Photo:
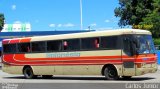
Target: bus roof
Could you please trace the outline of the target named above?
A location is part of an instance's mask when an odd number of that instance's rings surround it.
[[[81,38],[92,37],[107,36],[121,35],[124,34],[146,34],[151,35],[151,32],[147,31],[148,30],[133,29],[119,29],[115,30],[110,30],[98,31],[86,32],[78,33],[64,34],[56,35],[40,36],[28,37],[20,38],[6,39],[1,42],[4,44],[20,43],[31,42],[38,41],[53,40],[57,40],[68,39]]]

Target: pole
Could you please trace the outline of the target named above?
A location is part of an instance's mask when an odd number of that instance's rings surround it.
[[[80,18],[81,30],[83,30],[83,25],[82,12],[82,0],[80,0]]]

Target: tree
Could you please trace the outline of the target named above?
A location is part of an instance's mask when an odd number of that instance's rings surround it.
[[[145,28],[151,31],[153,35],[153,37],[157,38],[160,37],[160,0],[154,0],[153,6],[154,4],[154,11],[153,9],[152,13],[150,13],[145,17],[144,17],[142,22],[140,22],[140,25],[148,25],[149,26],[150,24],[151,28]]]
[[[115,8],[114,12],[116,17],[120,17],[119,26],[124,27],[122,26],[130,25],[133,27],[131,28],[136,28],[150,30],[152,33],[154,38],[155,37],[160,37],[160,0],[119,0],[120,7]]]
[[[131,26],[135,25],[139,25],[140,22],[142,22],[144,17],[145,17],[150,13],[151,13],[154,8],[153,3],[152,5],[153,1],[154,0],[119,0],[120,7],[115,8],[114,13],[115,11],[115,16],[118,17],[120,17],[120,19],[119,23],[118,23],[120,27],[123,27],[127,25],[133,25]]]
[[[4,14],[0,13],[0,32],[3,28],[4,24],[5,17],[4,19]]]

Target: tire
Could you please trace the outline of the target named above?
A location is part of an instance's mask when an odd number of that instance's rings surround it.
[[[54,76],[50,75],[42,75],[43,78],[48,79],[50,79]]]
[[[117,80],[119,77],[117,71],[114,67],[110,66],[109,66],[104,69],[104,73],[105,77],[109,80]]]
[[[126,80],[131,79],[132,76],[122,76],[123,79],[128,79]]]
[[[31,67],[26,67],[25,69],[24,67],[23,73],[25,77],[25,78],[30,79],[36,78],[38,76],[34,75],[33,71]]]

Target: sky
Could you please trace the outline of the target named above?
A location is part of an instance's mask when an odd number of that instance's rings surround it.
[[[3,13],[5,17],[5,23],[8,24],[20,23],[24,24],[28,23],[31,24],[31,30],[34,31],[53,31],[58,30],[56,31],[71,30],[81,30],[80,19],[80,0],[0,0],[0,13]],[[118,1],[119,0],[82,0],[82,12],[83,26],[83,30],[87,30],[90,25],[90,29],[96,30],[111,29],[115,29],[119,28],[118,24],[119,18],[115,17],[114,14],[114,9],[119,6]]]

